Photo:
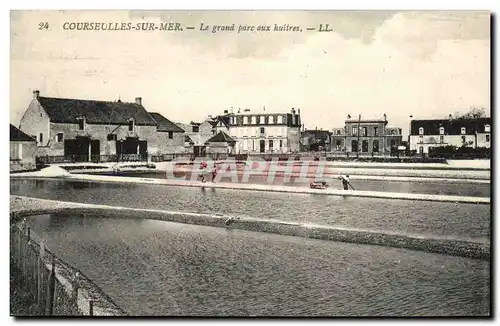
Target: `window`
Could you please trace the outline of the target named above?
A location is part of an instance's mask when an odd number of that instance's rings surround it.
[[[485,132],[490,132],[490,126],[491,125],[487,124],[485,126]]]
[[[419,153],[421,154],[425,153],[424,152],[423,146],[420,146],[419,149]]]
[[[358,152],[358,141],[356,140],[352,140],[351,145],[351,151],[354,152]]]
[[[362,143],[362,152],[368,152],[368,140],[363,140]]]
[[[488,134],[484,136],[486,136],[486,142],[490,142],[490,135]]]
[[[278,124],[282,124],[283,122],[283,118],[280,114],[277,118],[277,122]]]
[[[367,127],[362,127],[362,136],[367,136]]]
[[[440,143],[444,143],[444,137],[442,134],[440,137]]]
[[[63,141],[63,133],[57,133],[56,136],[56,142],[59,143]]]
[[[248,124],[248,118],[246,115],[243,119],[243,124]]]
[[[84,130],[85,128],[85,119],[83,118],[79,118],[78,121],[78,129],[80,130]]]
[[[352,134],[353,136],[357,136],[358,134],[358,128],[353,126],[352,129]]]
[[[340,140],[336,140],[336,149],[337,151],[341,151],[342,143],[342,141]]]
[[[129,120],[128,123],[128,131],[133,131],[134,129],[134,122],[133,120]]]
[[[269,149],[272,150],[273,150],[273,144],[274,146],[273,141],[274,140],[269,140]]]
[[[261,127],[260,129],[260,133],[263,134],[264,134],[265,130],[264,127]]]
[[[424,133],[424,129],[425,128],[421,127],[419,129],[419,135],[423,135]]]
[[[377,136],[378,134],[378,127],[374,127],[373,131],[374,129],[374,136]]]
[[[340,130],[336,130],[336,135],[341,135],[341,130],[339,129]]]
[[[173,133],[174,132],[170,131],[168,133],[168,139],[173,139]]]
[[[43,145],[43,133],[40,133],[39,138],[40,145]]]
[[[192,126],[192,132],[199,132],[199,126]]]
[[[461,127],[461,134],[464,135],[466,134],[466,128],[465,127]]]
[[[274,116],[269,116],[268,119],[268,123],[270,124],[274,124]]]
[[[466,136],[462,136],[461,139],[462,137],[462,143],[465,144],[466,142]]]
[[[440,127],[439,129],[439,133],[440,135],[444,135],[444,127]]]
[[[264,116],[260,116],[260,124],[265,124],[265,117]]]
[[[378,153],[379,151],[379,142],[378,140],[374,140],[373,143],[373,152]]]
[[[419,139],[419,143],[423,143],[423,136],[420,136]]]
[[[282,148],[283,146],[283,140],[279,140],[279,147]]]
[[[117,139],[117,135],[115,134],[108,134],[107,136],[107,140],[110,141],[116,141]]]
[[[252,124],[256,124],[256,116],[252,116],[251,119]]]

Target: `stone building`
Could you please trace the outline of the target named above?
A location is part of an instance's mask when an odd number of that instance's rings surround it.
[[[157,155],[165,154],[178,153],[183,153],[185,150],[185,131],[181,128],[159,113],[151,112],[150,115],[155,121],[157,124]]]
[[[175,124],[185,131],[185,136],[184,151],[192,154],[197,157],[206,155],[206,143],[209,139],[215,135],[215,130],[213,124],[213,120],[210,118],[202,122],[195,122],[191,121],[189,124],[177,123]]]
[[[301,132],[301,151],[320,151],[331,152],[331,137],[332,133],[327,130],[320,130],[316,129],[314,130],[305,130]]]
[[[11,124],[10,125],[10,170],[15,171],[30,170],[35,169],[36,165],[35,158],[36,160],[36,151],[37,149],[36,140]]]
[[[66,159],[72,158],[77,161],[101,160],[100,156],[111,156],[125,159],[129,157],[146,158],[148,153],[157,153],[159,149],[158,145],[157,124],[142,105],[142,99],[138,96],[133,103],[123,102],[119,100],[114,102],[106,101],[41,97],[39,91],[33,91],[33,98],[21,120],[20,129],[27,134],[35,138],[40,155],[62,156]]]
[[[402,141],[402,128],[387,127],[388,123],[385,114],[383,119],[361,119],[361,115],[356,119],[352,119],[349,115],[343,128],[334,128],[332,131],[332,139],[331,144],[333,152],[342,153],[347,153],[350,155],[384,155],[397,153],[398,149]]]
[[[410,149],[420,154],[429,153],[429,150],[435,147],[452,146],[460,147],[462,146],[476,148],[491,148],[491,118],[463,119],[450,119],[418,120],[412,120],[410,134]]]
[[[300,110],[292,109],[290,113],[274,113],[264,112],[254,113],[247,109],[242,112],[234,113],[229,113],[227,109],[222,116],[218,117],[216,132],[228,130],[230,136],[235,142],[235,154],[254,153],[283,153],[296,152],[300,150],[300,131],[301,125]]]

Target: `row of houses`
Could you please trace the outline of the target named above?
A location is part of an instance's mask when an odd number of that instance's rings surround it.
[[[411,120],[409,137],[407,142],[403,142],[402,128],[388,126],[387,116],[383,115],[383,119],[362,119],[360,115],[357,119],[353,119],[349,115],[343,128],[333,128],[331,132],[327,130],[304,130],[301,134],[301,151],[325,151],[334,153],[367,154],[371,155],[388,154],[394,154],[407,149],[420,154],[428,154],[433,148],[449,146],[475,148],[491,148],[491,118],[460,119],[453,119],[451,116],[447,119],[417,120]]]
[[[174,123],[160,113],[148,111],[143,105],[141,97],[136,97],[134,102],[85,100],[48,97],[41,96],[39,90],[34,90],[32,99],[22,117],[20,123],[17,133],[25,135],[35,144],[36,156],[55,156],[70,159],[74,161],[89,161],[96,157],[106,157],[110,160],[135,157],[139,159],[154,155],[180,153],[197,156],[204,156],[208,154],[267,153],[273,152],[282,153],[299,150],[300,132],[300,113],[292,109],[290,113],[252,113],[248,110],[236,113],[226,111],[222,114],[215,117],[210,116],[202,122]]]

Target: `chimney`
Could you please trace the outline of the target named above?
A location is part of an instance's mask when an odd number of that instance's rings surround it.
[[[228,110],[224,110],[223,114],[224,113],[226,116],[228,114]]]
[[[300,117],[300,107],[298,110],[298,114]]]
[[[34,90],[33,93],[33,99],[38,99],[40,94],[40,91],[38,90]]]
[[[142,97],[136,97],[135,100],[135,104],[140,105],[142,105]]]

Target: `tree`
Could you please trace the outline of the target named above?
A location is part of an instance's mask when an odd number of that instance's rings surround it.
[[[486,117],[486,112],[485,108],[481,108],[471,107],[469,111],[465,114],[463,114],[456,112],[454,115],[454,119],[474,119]]]

